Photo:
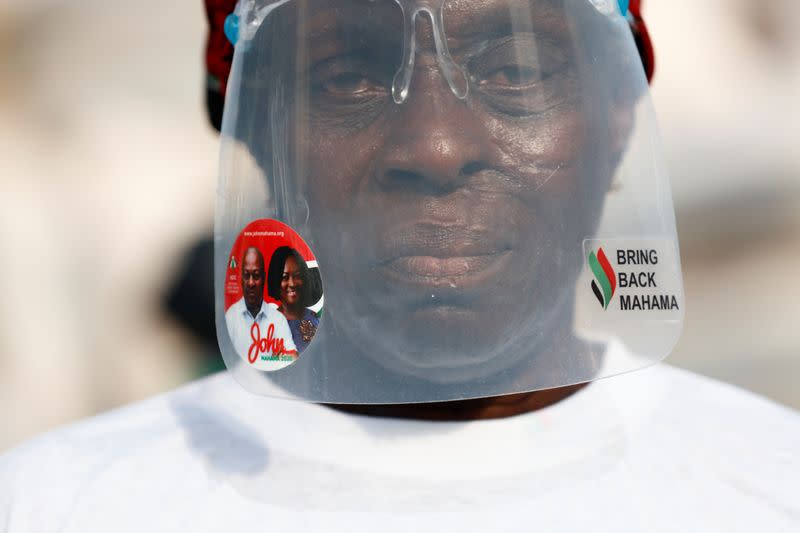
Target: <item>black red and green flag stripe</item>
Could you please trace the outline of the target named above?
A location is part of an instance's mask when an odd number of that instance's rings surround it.
[[[597,254],[593,251],[590,254],[588,260],[595,279],[591,282],[591,287],[596,297],[605,310],[607,309],[616,290],[616,275],[602,248],[599,248]]]

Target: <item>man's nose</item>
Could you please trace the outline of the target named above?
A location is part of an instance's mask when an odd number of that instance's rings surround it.
[[[387,189],[415,190],[419,192],[441,194],[462,186],[471,176],[487,167],[493,147],[484,122],[461,100],[454,96],[442,75],[434,58],[425,53],[419,55],[408,99],[392,109],[388,118],[389,134],[385,140],[376,177],[380,185]]]

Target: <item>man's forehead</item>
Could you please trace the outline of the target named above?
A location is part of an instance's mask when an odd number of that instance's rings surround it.
[[[243,263],[243,267],[258,267],[261,262],[261,256],[255,249],[250,249],[245,252]]]
[[[532,29],[550,32],[560,32],[566,29],[564,21],[564,0],[451,0],[444,3],[443,17],[448,37],[458,37],[487,32],[499,27],[512,26],[528,26]],[[349,26],[362,26],[369,24],[383,26],[383,30],[395,30],[402,36],[402,12],[398,2],[403,4],[404,0],[292,0],[298,8],[289,15],[294,23],[298,15],[304,19],[305,30],[313,38],[319,38],[345,24]],[[437,1],[418,2],[408,1],[404,9],[408,12],[419,4],[435,6]]]
[[[487,0],[483,1],[465,0],[454,0],[445,4],[444,16],[448,24],[448,32],[454,35],[468,35],[474,32],[480,32],[487,28],[503,25],[517,26],[524,25],[542,29],[551,26],[554,21],[563,19],[563,0]]]

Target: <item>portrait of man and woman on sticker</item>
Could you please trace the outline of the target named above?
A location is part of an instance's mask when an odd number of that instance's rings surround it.
[[[262,370],[278,370],[294,362],[311,343],[319,325],[323,302],[321,279],[315,258],[306,244],[291,228],[275,220],[261,220],[250,224],[242,232],[233,247],[226,272],[225,297],[227,329],[237,354],[253,366]]]

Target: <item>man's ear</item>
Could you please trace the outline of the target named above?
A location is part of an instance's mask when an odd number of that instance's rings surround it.
[[[611,161],[612,169],[617,169],[628,147],[636,122],[636,110],[641,99],[646,97],[654,70],[654,59],[652,45],[646,28],[640,14],[640,1],[632,1],[630,6],[629,23],[639,54],[639,58],[632,57],[624,50],[629,46],[619,41],[618,48],[612,47],[612,57],[616,58],[609,61],[612,66],[612,79],[616,80],[616,93],[612,95],[608,113],[609,148],[612,155]],[[646,80],[641,77],[643,69]]]
[[[612,104],[609,110],[609,147],[612,155],[611,168],[616,169],[619,165],[628,147],[635,124],[635,112],[636,102],[627,100],[623,102],[616,102]]]

